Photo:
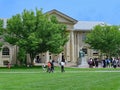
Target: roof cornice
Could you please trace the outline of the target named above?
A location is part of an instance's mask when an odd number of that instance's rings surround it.
[[[46,14],[50,14],[55,13],[65,18],[75,24],[78,22],[76,19],[74,19],[71,17],[55,9],[52,10],[45,13]]]

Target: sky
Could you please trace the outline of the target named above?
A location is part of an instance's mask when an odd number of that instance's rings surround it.
[[[120,25],[120,0],[0,0],[0,18],[10,18],[14,15],[15,15],[19,13],[21,14],[22,13],[24,9],[31,10],[35,10],[35,8],[41,9],[42,8],[44,13],[45,12],[50,11],[50,10],[55,9],[75,19],[79,21],[100,21],[110,24],[116,25]]]

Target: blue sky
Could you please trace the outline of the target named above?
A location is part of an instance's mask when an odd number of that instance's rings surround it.
[[[79,21],[102,21],[107,23],[116,25],[120,25],[120,0],[0,0],[0,18],[9,18],[13,16],[11,15],[16,15],[18,13],[22,13],[23,9],[31,10],[35,10],[35,8],[43,8],[43,12],[45,12],[49,11],[53,9],[56,9],[65,14]]]

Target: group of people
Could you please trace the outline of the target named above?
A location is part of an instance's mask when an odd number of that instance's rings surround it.
[[[110,58],[106,58],[103,60],[98,60],[98,58],[93,58],[95,59],[90,58],[88,61],[88,64],[90,68],[94,67],[98,67],[99,65],[104,68],[109,67],[114,67],[112,68],[120,67],[120,59],[116,58],[112,58],[108,59]]]
[[[92,59],[91,57],[88,61],[89,67],[92,68],[95,66],[96,67],[98,67],[99,63],[98,59],[96,58]]]
[[[54,62],[56,61],[53,60],[51,61],[49,61],[46,66],[45,64],[41,67],[43,67],[43,70],[49,73],[54,72]],[[65,66],[65,62],[63,61],[62,60],[59,64],[61,68],[61,72],[65,72],[64,67]]]
[[[47,72],[50,72],[48,73],[53,72],[54,72],[54,61],[53,59],[50,63],[50,60],[47,64]]]
[[[107,58],[101,62],[104,62],[102,64],[104,65],[101,65],[105,68],[106,67],[112,67],[117,68],[115,67],[120,67],[120,59],[118,58],[109,58],[111,59]]]

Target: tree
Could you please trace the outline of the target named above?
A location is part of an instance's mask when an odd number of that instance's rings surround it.
[[[98,25],[94,27],[92,31],[88,34],[85,42],[89,44],[93,50],[94,49],[98,50],[103,53],[104,53],[108,56],[111,57],[109,56],[117,54],[118,50],[120,50],[120,33],[119,26],[111,26],[103,25],[105,26]]]
[[[68,39],[66,30],[66,26],[62,24],[61,24],[57,21],[56,17],[47,15],[48,14],[44,14],[43,15],[42,10],[35,9],[37,10],[35,12],[33,11],[24,10],[22,13],[23,14],[18,14],[14,16],[11,17],[13,18],[8,19],[6,31],[4,33],[4,39],[5,41],[10,43],[11,44],[19,46],[19,48],[21,48],[26,51],[26,53],[30,54],[31,61],[32,63],[34,58],[37,54],[49,51],[52,53],[59,53],[63,50],[63,46],[64,46]]]
[[[2,37],[2,33],[4,29],[3,26],[3,21],[4,20],[0,19],[0,40]],[[0,42],[0,50],[3,48],[1,48],[3,44],[3,43],[4,42]]]
[[[20,65],[23,65],[27,63],[26,58],[26,51],[22,48],[20,48],[18,52],[17,57],[20,62]]]

